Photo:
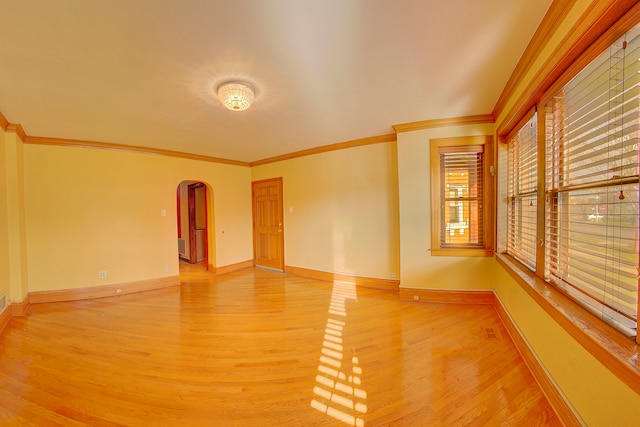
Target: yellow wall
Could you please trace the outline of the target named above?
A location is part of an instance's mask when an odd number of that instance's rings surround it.
[[[283,177],[285,244],[285,265],[309,269],[377,278],[388,278],[399,273],[399,240],[398,232],[396,143],[381,143],[323,153],[269,164],[252,168],[252,180],[259,180],[276,177]]]
[[[178,275],[176,200],[176,187],[184,180],[203,181],[213,188],[215,226],[212,230],[216,256],[214,266],[224,266],[252,259],[250,169],[246,167],[119,151],[33,145],[25,145],[25,187],[28,261],[29,265],[29,291],[39,291],[76,288],[128,282]],[[98,271],[107,271],[106,279],[98,279]],[[160,216],[163,209],[167,216]]]
[[[4,184],[0,194],[4,195],[2,211],[0,218],[4,217],[5,226],[1,235],[7,254],[5,262],[7,268],[2,276],[8,278],[8,286],[0,285],[4,288],[8,288],[7,297],[9,303],[23,301],[28,293],[28,262],[26,246],[26,227],[24,215],[25,209],[24,193],[23,154],[23,144],[19,137],[13,132],[3,132],[1,149],[3,158],[2,166]]]
[[[8,206],[7,201],[8,193],[8,183],[6,174],[7,170],[7,159],[5,141],[5,133],[0,127],[0,295],[6,295],[8,304],[10,297],[10,278],[9,247],[9,236],[8,211],[7,213]]]
[[[493,263],[491,258],[483,257],[454,257],[432,256],[429,250],[431,246],[431,212],[439,207],[431,206],[430,191],[430,139],[437,138],[479,135],[493,135],[494,127],[490,124],[433,128],[399,133],[397,145],[400,224],[401,287],[412,288],[455,289],[465,289],[470,288],[485,289],[490,288],[493,281]]]
[[[550,375],[588,426],[640,426],[640,396],[615,376],[577,342],[542,309],[511,277],[496,261],[496,281],[495,290],[513,320]]]

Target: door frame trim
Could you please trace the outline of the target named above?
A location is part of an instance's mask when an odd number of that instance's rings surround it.
[[[255,185],[261,183],[276,182],[279,184],[280,194],[280,209],[282,216],[282,223],[281,227],[282,231],[280,234],[280,243],[282,250],[281,269],[276,268],[277,271],[285,272],[285,256],[284,233],[285,235],[284,226],[285,228],[284,219],[284,195],[283,176],[253,181],[251,183],[252,220],[253,250],[253,258],[254,266],[261,267],[257,263],[257,253],[256,249],[257,241],[255,201],[256,201],[255,190]]]

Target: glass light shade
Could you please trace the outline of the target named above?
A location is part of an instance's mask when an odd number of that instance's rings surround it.
[[[218,95],[221,102],[227,109],[234,111],[242,111],[248,109],[254,100],[254,92],[252,87],[243,82],[229,82],[221,85],[218,89]]]

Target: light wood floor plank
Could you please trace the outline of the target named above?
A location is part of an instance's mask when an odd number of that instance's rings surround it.
[[[216,277],[197,266],[183,265],[181,286],[100,299],[32,305],[26,317],[13,318],[0,336],[0,425],[183,426],[316,426],[325,425],[350,426],[408,425],[413,426],[506,425],[558,426],[559,421],[514,346],[492,305],[433,304],[399,300],[395,292],[354,287],[352,283],[326,282],[271,271],[251,268]]]

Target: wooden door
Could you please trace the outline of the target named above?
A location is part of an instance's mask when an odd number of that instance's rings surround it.
[[[189,261],[192,265],[197,263],[196,239],[195,216],[196,218],[195,195],[195,185],[188,185],[188,218],[189,240]]]
[[[254,227],[254,261],[256,266],[268,267],[282,271],[284,270],[284,235],[282,185],[282,177],[261,181],[252,182],[253,221]]]
[[[206,209],[206,189],[203,183],[199,182],[188,185],[188,217],[189,239],[189,263],[194,264],[204,260],[208,266],[208,244],[207,239],[208,233],[206,221],[207,212]],[[204,191],[204,196],[199,202],[197,201],[196,190]],[[203,241],[198,246],[198,237],[203,234]],[[202,252],[205,254],[198,257],[198,252]],[[198,217],[201,217],[199,225]]]

